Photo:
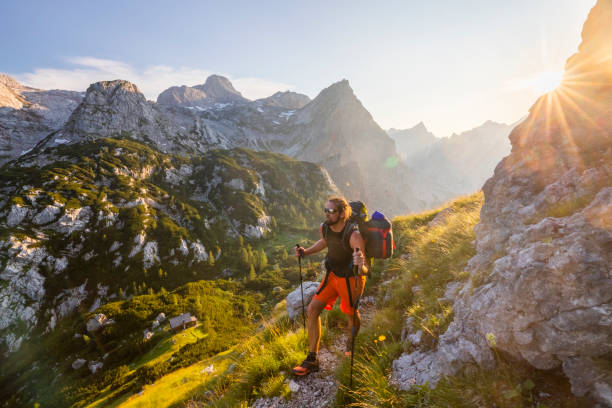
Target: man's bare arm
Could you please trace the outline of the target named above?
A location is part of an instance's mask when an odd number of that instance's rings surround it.
[[[320,239],[311,246],[308,248],[304,248],[303,251],[302,255],[304,256],[313,254],[319,252],[327,247],[327,245],[326,241],[323,236],[322,227],[320,229]],[[297,257],[299,254],[297,248],[295,248],[296,253],[295,254]]]

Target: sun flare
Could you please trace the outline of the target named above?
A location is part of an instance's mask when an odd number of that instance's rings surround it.
[[[563,72],[553,71],[546,71],[548,72],[543,72],[536,75],[530,80],[530,87],[539,93],[547,93],[552,91],[556,89],[561,83],[563,75]]]

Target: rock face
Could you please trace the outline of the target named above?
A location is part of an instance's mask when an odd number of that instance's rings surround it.
[[[117,80],[113,81],[104,81],[92,84],[88,89],[84,99],[71,116],[64,129],[46,140],[45,148],[100,137],[112,137],[127,134],[141,141],[145,135],[160,147],[162,151],[167,151],[169,147],[163,148],[168,142],[163,135],[168,133],[172,134],[176,131],[165,117],[157,111],[152,103],[147,102],[144,96],[135,85],[127,81]]]
[[[603,404],[612,406],[609,360],[612,347],[612,62],[612,24],[612,0],[599,1],[591,11],[583,29],[583,40],[578,52],[568,60],[563,83],[554,91],[541,97],[531,109],[529,117],[511,132],[512,153],[498,164],[494,175],[484,186],[485,201],[476,233],[477,254],[467,265],[472,279],[460,292],[454,306],[454,319],[434,352],[414,352],[395,361],[393,378],[402,389],[426,381],[434,385],[441,376],[453,374],[467,363],[476,363],[486,367],[494,364],[492,345],[541,369],[562,368],[572,384],[572,391],[579,396],[588,394]]]
[[[212,75],[207,78],[204,84],[198,85],[191,87],[186,86],[172,87],[164,91],[158,96],[157,103],[166,106],[203,107],[208,107],[215,103],[222,104],[248,102],[248,99],[244,98],[233,86],[228,78],[218,75]]]
[[[410,171],[399,162],[394,142],[378,125],[356,97],[347,80],[343,80],[325,89],[310,103],[296,113],[292,133],[293,141],[283,152],[299,159],[318,163],[326,168],[335,182],[348,198],[355,200],[364,200],[371,208],[381,210],[391,214],[422,207],[410,188],[411,176]]]
[[[223,103],[236,102],[244,102],[249,101],[241,95],[241,93],[236,90],[231,83],[228,78],[218,75],[212,75],[207,78],[204,84],[193,87],[202,91],[215,102]]]
[[[206,102],[207,95],[201,90],[186,86],[174,86],[164,91],[158,96],[157,101],[158,104],[168,106],[200,106]]]
[[[277,92],[271,96],[267,98],[258,99],[254,102],[264,105],[268,106],[272,106],[290,109],[300,109],[307,105],[311,101],[309,97],[305,95],[294,92],[288,91],[283,92]]]
[[[43,90],[27,87],[20,84],[8,75],[0,74],[0,165],[19,156],[30,149],[48,134],[61,128],[72,112],[78,105],[83,97],[83,93],[60,90]]]
[[[63,128],[44,138],[26,158],[36,156],[44,149],[91,140],[103,137],[128,137],[151,145],[163,152],[174,152],[184,154],[209,151],[212,147],[228,147],[227,144],[213,137],[208,137],[206,132],[189,132],[181,122],[167,113],[161,106],[147,100],[134,84],[123,80],[97,82],[89,86],[81,104],[75,109]],[[42,161],[33,161],[33,164],[41,165]]]

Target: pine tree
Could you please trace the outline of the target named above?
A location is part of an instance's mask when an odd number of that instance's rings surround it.
[[[125,298],[125,294],[123,289],[121,288],[119,288],[118,294],[120,298]]]
[[[215,259],[212,250],[210,250],[208,256],[208,262],[209,266],[214,266],[215,264]]]
[[[242,247],[240,250],[240,260],[242,264],[244,267],[248,267],[249,263],[249,257],[248,252],[246,248]]]
[[[159,268],[158,274],[159,278],[159,279],[163,279],[164,275],[164,270],[163,272],[162,268]]]
[[[241,236],[239,236],[239,245],[241,248],[244,247],[244,238]]]
[[[249,276],[248,274],[248,280],[252,280],[256,279],[255,267],[252,263],[250,266]]]
[[[254,253],[252,248],[250,244],[248,244],[247,247],[248,259],[248,263],[251,264],[255,263],[256,261]]]
[[[286,249],[287,248],[283,248],[283,250],[281,256],[282,261],[285,262],[288,260],[288,253]]]
[[[259,261],[259,267],[260,271],[263,271],[268,265],[268,261],[267,257],[263,248],[261,248],[259,252],[259,257],[258,255]]]

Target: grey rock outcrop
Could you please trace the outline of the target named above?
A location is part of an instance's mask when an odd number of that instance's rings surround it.
[[[78,105],[83,97],[83,93],[63,90],[41,90],[22,85],[8,75],[0,74],[0,165],[21,155],[33,148],[37,143],[50,133],[56,131],[62,127],[72,112]]]
[[[189,132],[182,122],[180,116],[174,116],[155,103],[147,100],[134,84],[123,80],[97,82],[89,86],[81,103],[74,111],[63,128],[46,137],[30,152],[20,159],[22,164],[37,165],[47,163],[41,153],[44,149],[106,137],[128,137],[151,145],[163,152],[172,152],[184,154],[207,151],[212,147],[228,147],[221,139],[208,137],[207,132]]]
[[[194,88],[202,90],[207,96],[216,102],[226,103],[233,102],[244,102],[248,100],[241,95],[241,93],[236,90],[228,78],[218,75],[211,75],[206,80],[204,84],[195,86]]]
[[[87,360],[83,359],[76,359],[72,364],[72,368],[75,370],[77,370],[84,366],[87,362]]]
[[[190,87],[188,86],[172,87],[164,91],[158,96],[157,103],[161,105],[168,106],[203,107],[209,107],[214,104],[243,103],[250,101],[243,97],[240,92],[235,89],[228,78],[218,75],[210,75],[203,84]]]
[[[89,320],[86,325],[88,332],[93,333],[99,330],[103,327],[107,325],[114,324],[114,320],[108,319],[106,315],[99,313]]]
[[[103,367],[103,363],[102,362],[94,361],[90,361],[88,364],[88,368],[92,374],[94,374],[100,369]]]
[[[485,201],[481,213],[481,221],[476,228],[476,254],[467,265],[472,279],[459,293],[454,305],[454,320],[440,339],[438,349],[432,352],[405,354],[394,362],[393,380],[403,389],[428,380],[433,386],[441,376],[453,374],[471,362],[490,368],[495,362],[490,346],[494,346],[540,369],[562,368],[569,379],[574,393],[579,396],[588,395],[605,405],[612,406],[609,393],[612,376],[608,365],[612,349],[612,63],[609,57],[612,53],[612,25],[612,0],[599,1],[591,11],[583,29],[583,41],[577,53],[568,60],[564,80],[557,90],[540,98],[532,108],[529,117],[511,132],[512,153],[498,164],[494,175],[484,186]]]
[[[277,92],[269,97],[256,100],[255,103],[257,103],[266,106],[273,106],[277,107],[297,110],[302,108],[312,101],[310,99],[308,96],[294,92],[288,91],[283,92]]]
[[[293,320],[297,318],[301,318],[302,314],[302,294],[300,286],[299,286],[286,297],[286,304],[287,310],[289,317]],[[318,282],[306,281],[308,282],[303,282],[303,286],[304,306],[307,309],[309,303],[314,296],[319,284]],[[303,311],[306,313],[306,310]]]
[[[207,96],[205,92],[199,89],[182,85],[184,86],[174,86],[164,91],[158,96],[157,101],[158,104],[168,106],[201,106],[206,103]]]

